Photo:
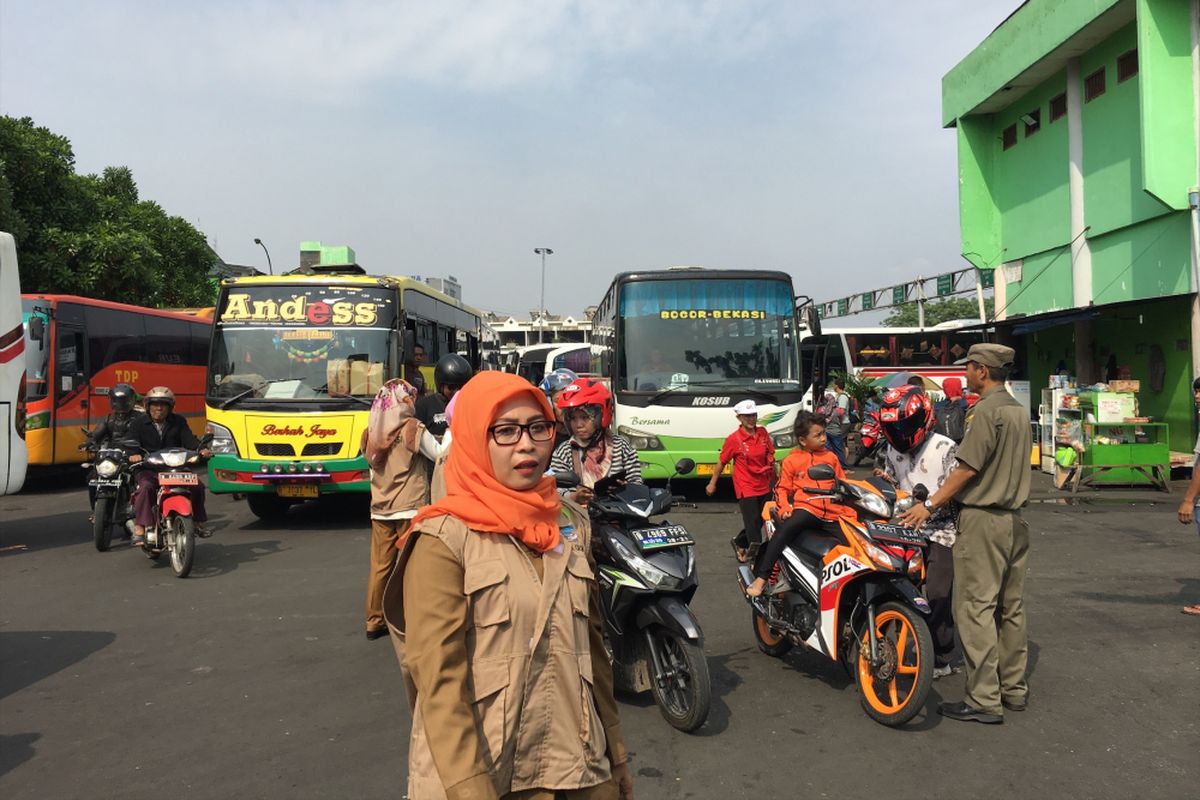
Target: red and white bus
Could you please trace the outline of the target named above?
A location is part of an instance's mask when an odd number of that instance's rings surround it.
[[[77,448],[85,441],[81,428],[94,428],[110,411],[107,394],[114,385],[128,382],[140,395],[157,385],[169,386],[177,396],[176,412],[186,416],[193,431],[203,435],[205,420],[204,389],[212,321],[201,314],[172,312],[68,295],[22,294],[22,313],[25,323],[25,357],[27,404],[26,439],[30,466],[80,463],[85,455]]]
[[[939,385],[948,377],[965,378],[965,367],[955,365],[955,361],[965,356],[971,345],[985,341],[985,334],[975,322],[975,328],[964,328],[964,321],[951,321],[923,329],[910,327],[823,327],[820,335],[802,338],[801,350],[804,363],[803,374],[826,380],[836,372],[842,371],[861,374],[876,378],[900,372],[908,372],[925,376]]]

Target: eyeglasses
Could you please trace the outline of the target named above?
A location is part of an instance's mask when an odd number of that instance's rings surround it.
[[[516,445],[526,432],[532,442],[546,442],[554,438],[555,424],[545,419],[533,421],[527,424],[505,423],[492,426],[488,429],[493,440],[497,445],[508,446]]]

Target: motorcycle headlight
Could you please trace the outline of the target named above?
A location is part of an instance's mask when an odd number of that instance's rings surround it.
[[[611,540],[615,548],[629,567],[634,570],[641,579],[652,588],[669,590],[677,588],[680,584],[680,580],[657,567],[641,556],[635,553],[623,543],[615,538]]]
[[[775,449],[789,449],[794,447],[796,443],[794,435],[790,432],[771,435]]]
[[[855,488],[856,501],[868,512],[882,518],[890,518],[892,515],[889,503],[880,496],[871,492]]]
[[[906,568],[907,575],[915,581],[920,578],[920,574],[924,569],[924,560],[922,551],[918,549],[909,559]]]
[[[239,455],[238,449],[232,433],[227,427],[214,423],[210,422],[206,424],[206,433],[213,436],[210,447],[214,454],[224,454]]]
[[[908,510],[916,504],[916,501],[914,497],[910,495],[897,501],[895,505],[894,515],[898,515]]]
[[[888,553],[881,548],[864,539],[863,544],[864,548],[868,555],[879,567],[889,570],[898,571],[901,565],[897,559],[895,559]]]
[[[173,450],[163,453],[162,457],[163,463],[170,467],[175,468],[183,466],[187,460],[187,452],[182,450]]]
[[[618,426],[617,432],[627,438],[632,446],[637,450],[663,450],[664,448],[661,442],[655,435],[634,430],[624,426]]]
[[[107,478],[112,476],[117,473],[119,469],[119,465],[113,461],[109,460],[103,460],[96,464],[96,471],[99,476]]]

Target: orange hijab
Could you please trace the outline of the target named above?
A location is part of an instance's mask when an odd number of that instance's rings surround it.
[[[420,510],[413,523],[447,514],[467,524],[472,530],[513,535],[532,550],[546,553],[561,542],[558,525],[561,503],[553,478],[545,477],[534,489],[523,491],[513,490],[499,482],[493,472],[489,450],[490,433],[488,429],[493,423],[501,406],[520,394],[528,394],[544,412],[547,420],[555,419],[552,410],[543,393],[519,376],[487,370],[474,376],[459,392],[451,425],[452,443],[444,469],[447,494],[439,501]]]

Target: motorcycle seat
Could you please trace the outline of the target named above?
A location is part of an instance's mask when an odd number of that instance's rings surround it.
[[[820,562],[831,549],[843,543],[839,535],[826,533],[818,531],[805,531],[792,547],[806,560]]]

